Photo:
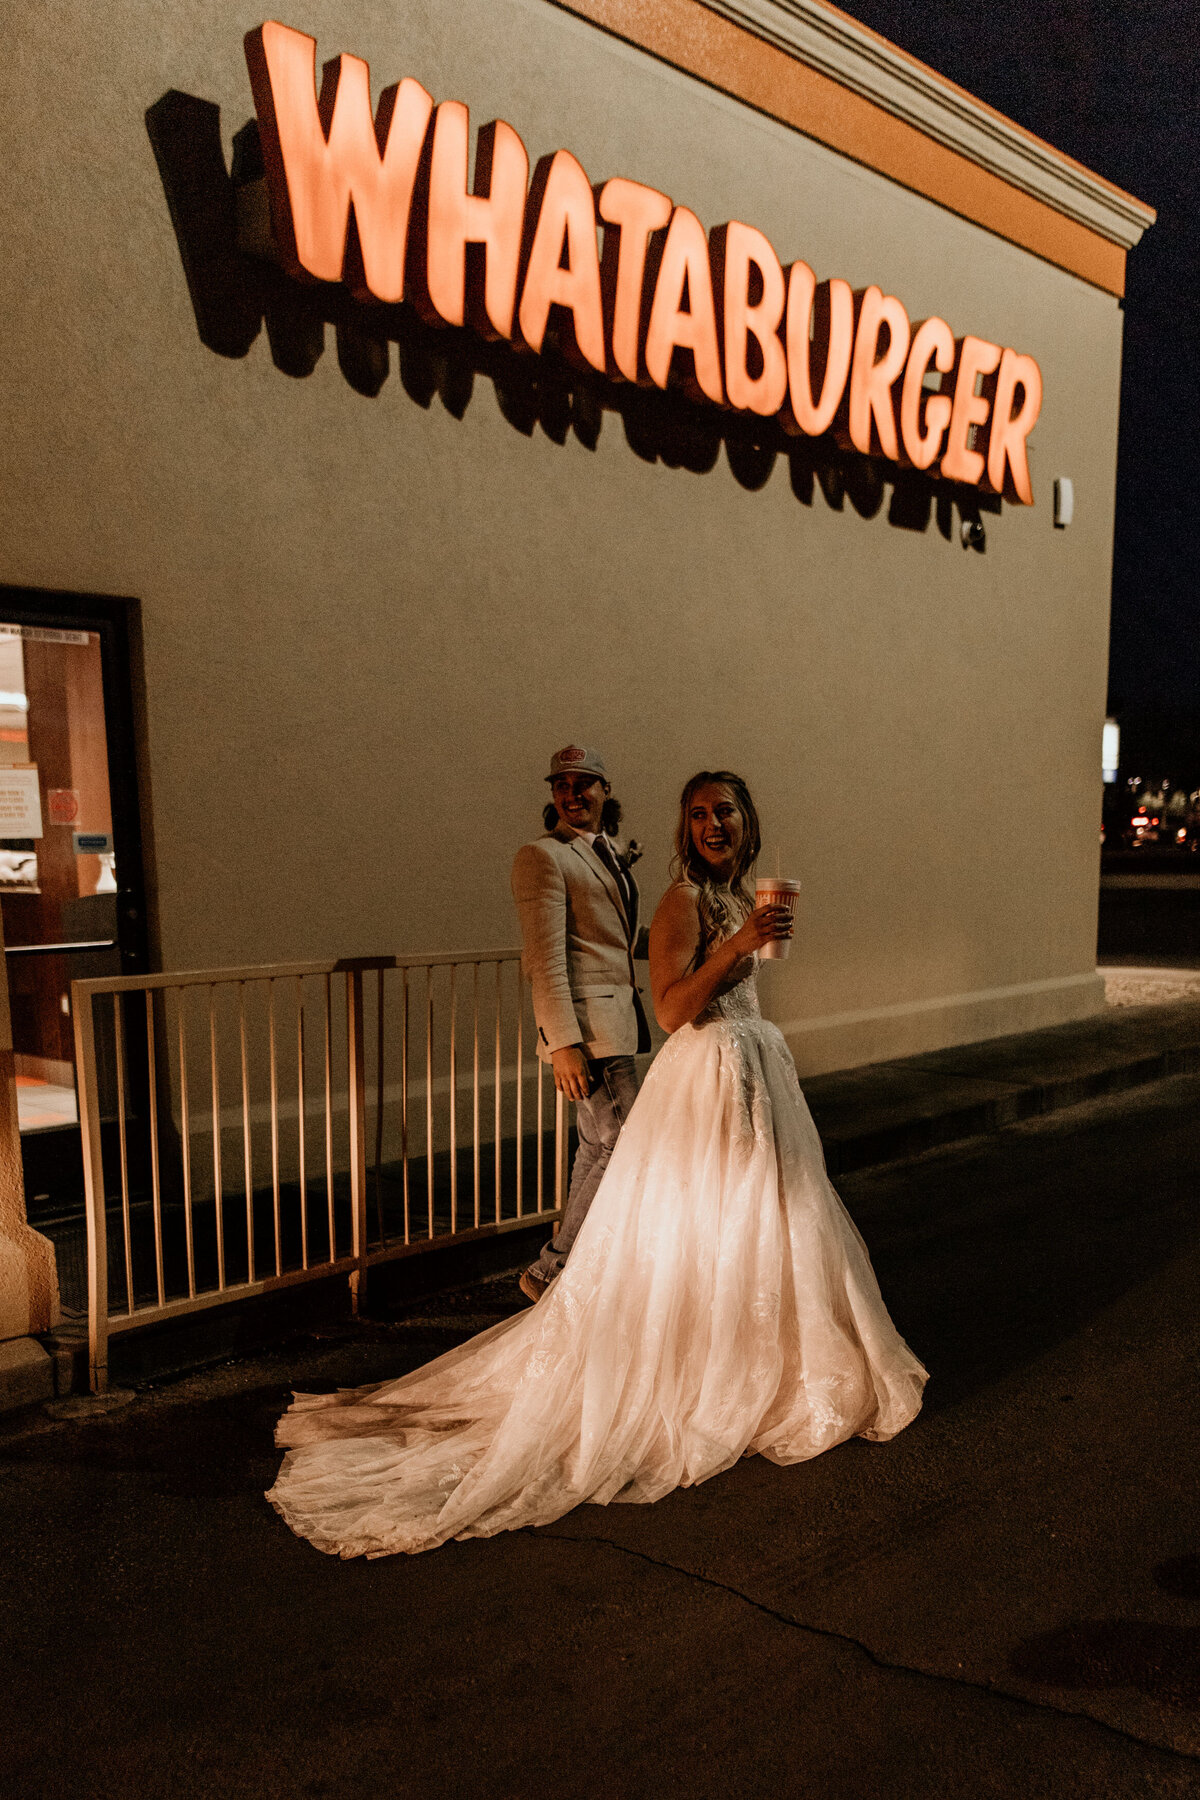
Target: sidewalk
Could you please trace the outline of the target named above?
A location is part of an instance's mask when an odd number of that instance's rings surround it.
[[[1115,1005],[1085,1020],[839,1072],[804,1081],[804,1090],[825,1146],[828,1166],[833,1176],[918,1155],[929,1148],[996,1132],[1013,1123],[1200,1067],[1200,996],[1163,1004]]]

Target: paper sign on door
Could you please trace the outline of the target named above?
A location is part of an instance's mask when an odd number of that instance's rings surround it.
[[[44,835],[39,790],[37,766],[0,766],[0,838],[39,839]]]

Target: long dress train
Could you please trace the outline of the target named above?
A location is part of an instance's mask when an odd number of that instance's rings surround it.
[[[886,1441],[919,1411],[926,1372],[889,1320],[861,1237],[827,1179],[820,1142],[781,1032],[760,1017],[754,970],[671,1037],[652,1065],[563,1273],[538,1303],[398,1380],[332,1394],[298,1395],[278,1426],[277,1443],[291,1447],[268,1497],[294,1531],[330,1555],[376,1557],[554,1520],[582,1502],[648,1502],[724,1471],[750,1450],[785,1465],[812,1457],[854,1435]]]

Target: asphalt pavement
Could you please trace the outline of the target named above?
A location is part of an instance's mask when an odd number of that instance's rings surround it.
[[[1200,1795],[1200,1495],[1197,1491],[1200,1234],[1200,1073],[1186,1073],[1003,1127],[902,1163],[839,1176],[897,1323],[933,1372],[924,1413],[891,1445],[855,1441],[791,1470],[751,1457],[713,1481],[650,1506],[583,1507],[550,1527],[448,1546],[419,1557],[339,1564],[292,1537],[261,1496],[278,1466],[270,1432],[291,1388],[380,1380],[415,1365],[523,1303],[509,1277],[432,1298],[398,1319],[311,1332],[254,1358],[140,1392],[127,1406],[81,1419],[11,1416],[0,1438],[0,1519],[7,1548],[0,1627],[6,1686],[0,1793],[21,1800],[80,1793],[92,1800],[397,1796],[397,1800],[801,1796],[808,1800],[1091,1800]]]

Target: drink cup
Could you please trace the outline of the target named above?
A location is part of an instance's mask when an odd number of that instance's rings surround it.
[[[769,906],[785,906],[794,915],[801,886],[800,882],[777,877],[761,877],[756,878],[755,910]],[[763,945],[759,953],[761,958],[779,960],[786,959],[790,951],[791,939],[774,939]]]

